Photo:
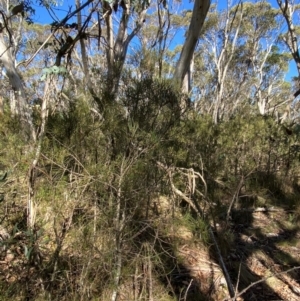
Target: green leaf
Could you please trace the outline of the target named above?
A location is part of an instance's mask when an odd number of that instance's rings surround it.
[[[104,0],[106,1],[103,1],[107,3],[111,6],[114,1],[115,0]]]
[[[61,67],[59,67],[59,73],[63,75],[67,74],[68,72],[68,70],[63,66]]]
[[[43,68],[42,71],[42,73],[47,74],[47,75],[52,73],[52,72],[51,68]]]
[[[60,70],[60,67],[56,66],[54,66],[50,69],[52,69],[52,73],[57,74],[59,74]]]
[[[47,77],[47,74],[43,74],[40,79],[41,81],[45,81]]]
[[[0,177],[0,182],[4,182],[6,180],[7,176],[7,172],[6,172],[1,176]]]
[[[24,254],[27,260],[31,259],[30,258],[31,253],[33,248],[32,247],[28,248],[27,247],[25,244],[24,249]]]
[[[12,234],[13,237],[19,230],[18,227],[18,224],[15,224],[12,232],[13,236]]]

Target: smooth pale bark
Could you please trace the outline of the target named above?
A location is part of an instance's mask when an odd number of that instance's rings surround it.
[[[85,83],[88,85],[90,85],[90,77],[88,63],[88,58],[85,43],[83,38],[82,38],[79,40],[80,44],[81,55],[82,59],[83,71],[85,75]],[[82,22],[81,11],[79,11],[77,15],[78,31],[80,31],[82,27]],[[80,6],[80,0],[76,0],[76,8],[79,8]]]
[[[109,14],[105,17],[106,24],[107,36],[107,52],[106,50],[107,59],[108,75],[109,83],[114,77],[114,38],[113,27],[112,16],[113,15]],[[111,87],[107,87],[110,89],[112,89],[113,85],[109,86]]]
[[[192,59],[190,63],[190,65],[184,77],[182,85],[182,92],[188,94],[191,92],[192,86],[192,81],[194,65],[194,57],[192,57]]]
[[[216,63],[217,73],[217,89],[216,100],[214,105],[213,118],[215,124],[217,124],[223,116],[225,108],[224,97],[225,84],[225,80],[227,76],[230,64],[233,58],[234,54],[236,50],[237,42],[242,21],[243,17],[243,9],[241,5],[241,13],[239,21],[237,27],[233,36],[233,40],[230,41],[231,28],[236,15],[239,8],[240,4],[237,5],[234,15],[234,19],[230,20],[230,9],[227,10],[226,21],[224,31],[224,40],[222,48],[218,58],[217,47],[216,43],[214,49],[214,54]]]
[[[36,136],[32,121],[29,107],[26,100],[26,96],[25,91],[22,80],[16,69],[13,56],[12,56],[10,47],[6,44],[2,33],[0,36],[0,61],[3,65],[6,71],[7,76],[11,87],[10,102],[11,113],[14,115],[19,116],[21,121],[25,125],[24,129],[27,134],[34,140],[36,140]]]
[[[8,77],[11,88],[14,92],[16,94],[15,97],[16,98],[24,100],[25,98],[25,94],[23,84],[21,79],[16,69],[14,64],[14,60],[11,54],[10,47],[5,44],[4,40],[3,35],[0,35],[0,60],[4,67],[5,68],[7,77]],[[24,109],[25,103],[21,102],[17,102],[16,105],[12,104],[12,112],[15,116],[15,114],[20,114]]]
[[[129,35],[128,32],[128,25],[130,17],[131,10],[130,9],[130,4],[126,3],[122,9],[123,10],[117,34],[114,40],[112,18],[111,13],[108,14],[106,18],[107,36],[108,47],[107,50],[108,74],[108,89],[113,97],[116,97],[118,93],[119,84],[129,45],[132,40],[138,33],[142,27],[144,23],[145,19],[145,15],[148,7],[146,7],[138,13],[138,14],[135,26]]]
[[[258,82],[255,85],[257,92],[256,90],[256,95],[258,107],[260,114],[263,116],[271,110],[266,108],[269,106],[271,101],[272,101],[271,93],[273,86],[272,82],[270,83],[268,88],[264,91],[263,91],[264,71],[263,69],[270,54],[274,43],[270,43],[272,44],[268,45],[264,55],[263,56],[260,66],[256,66],[254,62],[253,65],[258,78]],[[258,50],[258,45],[256,42],[256,47],[255,51],[257,54]]]
[[[177,84],[181,87],[183,83],[184,78],[189,69],[193,56],[198,39],[203,25],[209,9],[211,1],[209,0],[195,0],[192,16],[189,28],[187,33],[185,42],[182,49],[181,54],[176,66],[174,74],[174,78]]]

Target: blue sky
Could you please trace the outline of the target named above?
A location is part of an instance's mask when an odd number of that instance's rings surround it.
[[[65,16],[71,6],[73,11],[75,8],[75,1],[73,0],[57,0],[59,5],[58,4],[55,8],[55,12],[57,16],[61,19]],[[52,22],[52,18],[49,15],[45,8],[43,8],[39,5],[37,4],[33,4],[33,8],[37,11],[34,17],[34,21],[38,23],[43,23],[41,24]],[[193,1],[189,0],[183,0],[182,3],[182,8],[185,9],[192,9],[193,7]],[[226,8],[227,4],[227,0],[222,0],[216,1],[212,0],[212,3],[218,3],[218,7],[221,9]],[[270,0],[267,2],[270,2],[273,6],[277,8],[278,6],[277,1],[275,0]],[[253,0],[249,2],[255,2]],[[80,1],[83,3],[86,1]],[[234,1],[237,2],[236,0]]]
[[[64,18],[71,7],[72,7],[71,12],[75,9],[75,0],[58,0],[59,5],[54,10],[57,17],[60,19]],[[53,22],[53,19],[49,15],[46,9],[41,7],[37,4],[33,4],[33,8],[34,8],[36,12],[33,18],[35,23],[40,23],[44,24]],[[294,61],[290,61],[290,69],[286,77],[287,80],[290,80],[292,77],[297,76],[297,70]],[[181,5],[182,9],[193,9],[193,1],[189,0],[183,0]],[[222,9],[226,8],[227,4],[227,0],[223,0],[215,1],[213,0],[212,3],[218,3],[218,9]],[[277,0],[268,0],[274,7],[278,8]],[[179,37],[179,43],[181,43],[181,39]],[[236,0],[234,0],[234,2],[239,2]],[[82,3],[86,2],[82,0]],[[249,2],[254,2],[253,0]]]

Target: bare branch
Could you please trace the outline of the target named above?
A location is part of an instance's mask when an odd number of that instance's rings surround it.
[[[242,295],[251,288],[256,285],[260,283],[264,282],[270,278],[284,274],[287,274],[289,272],[300,269],[300,266],[296,267],[294,267],[285,271],[276,273],[272,275],[265,277],[253,283],[252,283],[240,292],[237,294],[232,298],[225,298],[221,301],[235,301],[237,297],[241,296]]]

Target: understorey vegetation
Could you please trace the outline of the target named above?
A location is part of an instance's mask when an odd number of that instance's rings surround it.
[[[0,50],[6,48],[0,57],[2,73],[0,100],[0,301],[14,300],[51,301],[87,300],[120,301],[278,300],[295,301],[300,299],[300,132],[298,106],[299,77],[286,81],[289,61],[299,64],[299,54],[294,50],[298,35],[295,14],[299,7],[288,0],[274,8],[268,1],[229,3],[227,9],[222,9],[209,1],[195,0],[191,10],[183,10],[181,1],[168,6],[168,1],[75,2],[76,8],[50,25],[28,23],[34,16],[31,2],[13,3],[9,10],[1,1],[1,14],[4,26],[0,32]],[[187,32],[180,47],[168,47],[178,28]],[[42,2],[51,13],[55,3]],[[137,43],[138,47],[127,49],[131,43]],[[201,21],[193,16],[201,12]],[[191,44],[195,35],[197,43]]]

